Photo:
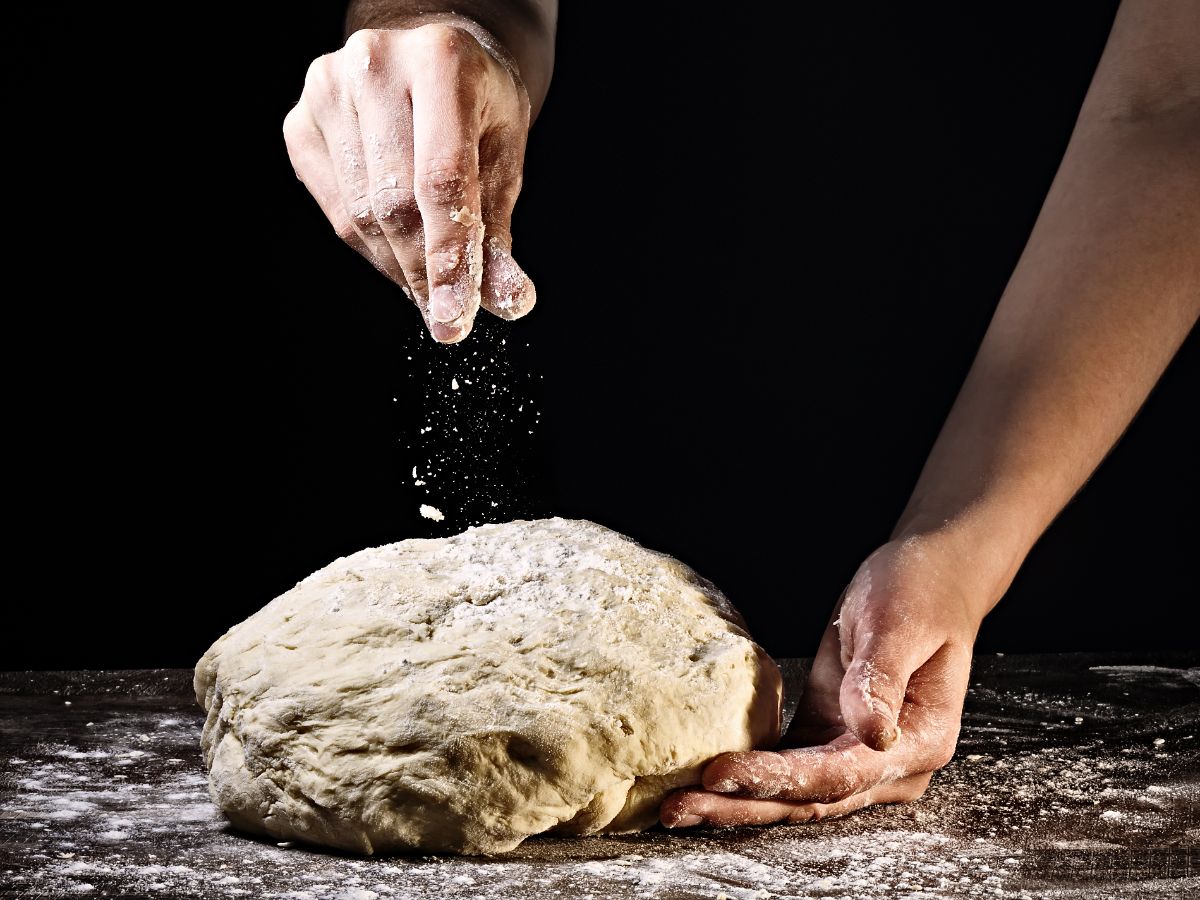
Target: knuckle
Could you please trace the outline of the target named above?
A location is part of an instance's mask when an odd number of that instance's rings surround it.
[[[330,221],[336,235],[343,241],[354,246],[358,243],[356,230],[352,222],[349,217],[341,216],[334,216]]]
[[[362,29],[350,35],[346,41],[342,52],[343,64],[351,74],[365,76],[378,73],[386,56],[387,38],[389,32],[372,29]]]
[[[518,277],[517,267],[512,258],[512,250],[513,240],[511,232],[511,219],[506,216],[502,218],[492,217],[484,219],[484,229],[486,236],[484,243],[485,261],[490,265],[497,265],[501,270],[495,274],[504,276],[506,280],[513,281]],[[523,269],[518,275],[524,276]]]
[[[297,106],[290,109],[283,119],[283,131],[285,136],[296,133],[301,128],[300,117],[298,111],[299,107]]]
[[[414,295],[408,298],[418,303],[423,303],[427,302],[429,290],[428,278],[423,266],[417,269],[406,269],[405,275],[409,286]]]
[[[416,41],[427,44],[450,40],[461,31],[454,26],[443,22],[426,23],[406,33]]]
[[[446,65],[456,68],[484,62],[480,58],[483,52],[478,42],[472,35],[460,28],[442,23],[431,23],[413,30],[412,35],[417,47],[426,60],[435,64]]]
[[[379,236],[382,232],[371,206],[365,198],[359,198],[351,207],[351,217],[354,227],[362,234],[370,236]]]
[[[467,174],[468,168],[466,161],[461,155],[433,160],[426,166],[415,182],[414,188],[418,199],[440,204],[455,202],[461,198],[466,189],[468,178]]]
[[[332,54],[326,54],[313,60],[306,71],[304,83],[304,93],[320,92],[329,92],[332,82],[330,70],[330,65]]]
[[[436,278],[445,279],[453,274],[459,268],[463,261],[463,254],[456,245],[437,249],[430,249],[427,254],[427,267],[430,274]]]
[[[522,185],[520,177],[514,178],[499,175],[494,172],[480,171],[480,188],[487,198],[489,206],[494,210],[511,210],[516,204]]]
[[[283,121],[283,133],[285,141],[290,148],[296,145],[311,132],[311,126],[308,121],[307,115],[298,104],[286,114]]]
[[[411,227],[419,217],[419,212],[414,191],[410,188],[385,187],[375,190],[371,197],[371,208],[377,221],[383,226],[406,230]]]
[[[374,29],[361,29],[352,33],[345,41],[344,49],[358,53],[364,53],[369,56],[375,54],[382,42],[382,36],[380,32]]]

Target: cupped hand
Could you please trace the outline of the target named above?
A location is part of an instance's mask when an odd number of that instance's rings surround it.
[[[435,340],[450,343],[467,337],[480,306],[507,320],[523,316],[535,303],[535,288],[511,256],[510,218],[521,184],[524,149],[530,121],[529,100],[518,78],[486,50],[471,32],[440,22],[408,29],[364,30],[353,33],[341,50],[318,58],[309,68],[301,100],[284,120],[285,141],[297,175],[317,201],[338,235],[405,291],[420,310]]]
[[[953,756],[970,672],[971,650],[980,621],[953,561],[921,537],[886,544],[867,559],[847,587],[822,640],[796,714],[777,752],[754,751],[723,754],[709,763],[702,775],[703,788],[688,788],[668,796],[661,807],[661,822],[671,828],[705,824],[722,826],[807,821],[844,814],[872,804],[912,801],[924,794],[933,773]]]

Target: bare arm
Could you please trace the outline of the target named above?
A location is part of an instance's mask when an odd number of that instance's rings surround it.
[[[1121,8],[1066,153],[1026,249],[1008,285],[973,366],[897,527],[896,536],[943,532],[980,563],[980,617],[998,601],[1033,543],[1089,476],[1123,432],[1200,315],[1200,1],[1126,0]]]
[[[708,764],[701,790],[685,790],[665,800],[661,819],[669,826],[800,821],[841,814],[875,803],[913,800],[923,793],[933,772],[953,755],[978,625],[1003,594],[1034,542],[1089,476],[1125,429],[1200,314],[1200,0],[1128,0],[1122,5],[1057,176],[972,367],[890,542],[866,559],[835,609],[785,744],[798,749],[728,754]]]

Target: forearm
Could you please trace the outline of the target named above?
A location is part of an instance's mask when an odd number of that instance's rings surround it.
[[[346,35],[362,29],[410,28],[434,22],[472,22],[480,31],[470,28],[487,48],[516,70],[529,95],[532,118],[536,118],[548,90],[553,67],[557,0],[352,0],[347,11]]]
[[[935,535],[969,559],[979,616],[998,601],[1034,542],[1090,475],[1128,425],[1200,314],[1200,99],[1186,63],[1183,85],[1164,90],[1120,87],[1122,59],[1108,60],[1102,63],[1061,166],[1026,249],[1006,289],[973,366],[896,529],[896,536]]]

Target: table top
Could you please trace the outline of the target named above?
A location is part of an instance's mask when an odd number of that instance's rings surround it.
[[[407,900],[441,898],[605,900],[617,898],[762,900],[766,898],[1113,898],[1200,897],[1200,658],[1197,654],[1076,654],[979,658],[975,666],[957,755],[916,804],[872,808],[842,819],[790,826],[585,838],[531,839],[511,854],[492,858],[408,857],[354,858],[247,837],[229,828],[209,800],[198,743],[202,716],[192,697],[190,670],[0,673],[0,897],[243,897],[294,900]],[[807,666],[784,660],[785,683],[792,708]]]

